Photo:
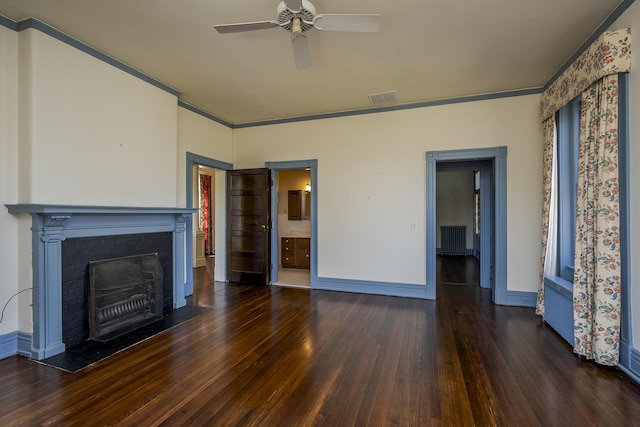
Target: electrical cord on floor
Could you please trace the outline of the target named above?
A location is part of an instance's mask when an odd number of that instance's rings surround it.
[[[16,293],[10,297],[9,298],[3,308],[1,313],[0,314],[0,324],[2,323],[4,315],[5,310],[12,299],[21,293],[33,289],[32,287],[25,289],[20,291]]]

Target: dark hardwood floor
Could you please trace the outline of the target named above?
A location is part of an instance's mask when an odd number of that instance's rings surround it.
[[[478,259],[472,256],[444,256],[438,255],[436,259],[436,283],[441,284],[478,285],[480,280],[480,264]]]
[[[199,283],[192,301],[215,309],[162,333],[78,373],[72,375],[16,356],[0,361],[0,425],[90,425],[171,426],[194,425],[228,426],[247,425],[286,426],[324,425],[329,426],[640,426],[640,388],[618,370],[599,367],[574,356],[566,343],[527,308],[493,306],[489,291],[476,286],[438,285],[438,302],[413,299],[323,291],[213,283],[208,270],[195,273]]]

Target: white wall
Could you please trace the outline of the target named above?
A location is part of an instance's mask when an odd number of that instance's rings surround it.
[[[640,315],[635,313],[640,313],[640,228],[637,219],[640,214],[640,121],[636,119],[640,113],[640,75],[637,69],[637,59],[632,58],[632,69],[629,76],[630,82],[630,100],[629,104],[630,132],[630,155],[629,159],[630,169],[630,213],[631,223],[630,240],[631,244],[630,263],[631,272],[630,276],[632,306],[632,329],[633,333],[632,342],[634,348],[640,351]],[[627,27],[632,29],[631,38],[632,46],[635,45],[636,34],[640,31],[640,2],[634,2],[627,10],[609,29],[613,30]],[[633,56],[638,57],[638,52],[634,52]]]
[[[449,225],[462,225],[466,226],[466,248],[473,249],[474,205],[474,174],[472,170],[467,171],[453,171],[437,172],[436,177],[436,243],[437,247],[441,247],[441,239],[440,226]]]
[[[177,198],[179,206],[185,207],[186,197],[186,153],[188,152],[227,163],[233,163],[232,130],[205,117],[184,108],[178,106],[178,138],[177,171]]]
[[[542,135],[539,117],[539,95],[526,96],[348,117],[238,129],[234,130],[234,162],[237,168],[263,167],[265,161],[318,159],[318,180],[314,189],[318,194],[318,276],[323,277],[417,284],[426,284],[426,240],[425,236],[426,200],[426,151],[508,146],[507,171],[508,289],[536,292],[539,272],[538,264],[540,243],[542,162]],[[412,222],[417,225],[416,230],[411,229]]]
[[[22,61],[20,65],[21,87],[20,100],[25,106],[20,120],[24,122],[24,132],[21,136],[29,178],[21,181],[21,202],[28,203],[78,204],[132,206],[176,206],[176,170],[177,100],[175,96],[34,29],[19,32]]]
[[[6,68],[10,81],[2,81],[0,108],[14,108],[8,115],[2,114],[2,162],[7,164],[0,173],[6,173],[9,181],[2,180],[2,203],[23,203],[171,207],[177,206],[177,97],[34,29],[30,29],[17,33],[2,27],[3,67],[8,56],[17,56]],[[1,263],[10,265],[3,269],[2,279],[18,284],[2,285],[1,297],[32,286],[30,215],[25,214],[16,216],[0,213],[3,234],[2,243],[13,242],[2,254]],[[11,323],[0,325],[0,335],[9,331],[32,332],[31,293],[25,291],[18,300],[18,315],[11,303],[8,312]],[[19,103],[19,114],[14,110]]]
[[[22,34],[18,33],[18,83],[17,88],[19,101],[18,116],[19,114],[18,139],[18,202],[25,202],[30,200],[31,194],[31,170],[33,130],[31,120],[33,109],[32,94],[34,90],[32,86],[35,55],[33,55],[32,40],[27,31]],[[18,256],[18,286],[21,290],[33,287],[33,277],[31,239],[31,218],[28,214],[17,215],[19,229],[17,250]],[[23,332],[32,332],[33,325],[31,305],[33,292],[25,292],[19,295],[19,320],[18,329]]]
[[[0,26],[0,255],[0,310],[4,307],[12,295],[19,291],[18,280],[19,265],[18,250],[18,219],[8,213],[3,204],[18,202],[18,38],[17,33],[4,27]],[[19,298],[15,297],[7,306],[2,323],[0,323],[0,336],[18,330],[18,314]]]
[[[178,113],[177,199],[179,206],[186,207],[186,153],[188,152],[227,163],[233,163],[232,130],[205,117],[179,106]],[[226,213],[225,193],[226,180],[224,171],[215,171],[214,176],[215,194],[214,205],[215,218],[214,220],[216,232],[214,236],[216,257],[214,270],[215,280],[226,281]],[[192,223],[197,227],[198,220],[195,214]],[[195,205],[190,207],[197,207],[197,200],[194,196],[193,200]]]

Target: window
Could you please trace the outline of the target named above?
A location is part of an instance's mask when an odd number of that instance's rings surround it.
[[[581,98],[578,97],[561,109],[558,114],[557,156],[558,174],[558,181],[557,185],[558,197],[558,270],[557,275],[569,282],[573,282],[574,267],[576,207],[578,171],[578,158]]]

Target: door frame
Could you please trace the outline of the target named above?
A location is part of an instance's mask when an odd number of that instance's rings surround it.
[[[278,196],[277,192],[278,178],[278,171],[285,170],[291,170],[310,169],[310,183],[312,190],[310,194],[311,198],[310,203],[311,214],[310,259],[310,289],[317,288],[318,278],[318,271],[317,267],[318,253],[318,241],[317,237],[318,223],[318,182],[317,177],[318,159],[311,159],[309,160],[281,161],[265,162],[265,167],[275,172],[272,176],[271,207],[271,212],[276,214],[272,215],[271,252],[271,262],[272,266],[271,279],[272,284],[278,282],[278,269],[277,267],[279,263],[278,254],[279,237],[277,215],[278,209]]]
[[[193,207],[193,167],[200,165],[215,169],[227,171],[235,169],[233,164],[192,153],[187,151],[186,154],[186,199],[185,203],[186,207]],[[190,268],[193,264],[193,215],[189,217],[186,225],[187,229],[185,234],[186,238],[186,248],[185,255],[188,267],[186,270],[185,292],[185,296],[193,295],[193,268]],[[226,252],[224,255],[225,259],[221,260],[226,266]],[[219,251],[216,251],[216,259],[218,261]],[[223,231],[225,235],[226,242],[226,231]],[[218,224],[216,226],[219,230]]]
[[[484,191],[485,195],[493,196],[493,201],[487,200],[493,208],[493,258],[494,262],[492,295],[494,303],[504,305],[508,304],[507,279],[507,206],[506,202],[507,194],[507,165],[506,161],[507,151],[506,145],[501,147],[434,151],[426,152],[426,278],[426,288],[427,298],[436,299],[436,174],[439,164],[470,161],[493,160],[493,191]],[[480,204],[486,204],[485,199]]]

